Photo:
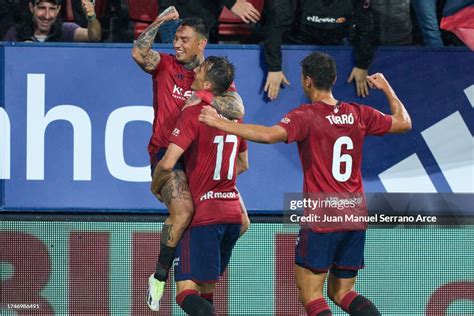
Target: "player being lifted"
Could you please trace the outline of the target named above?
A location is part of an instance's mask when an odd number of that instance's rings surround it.
[[[390,104],[391,115],[386,115],[370,107],[336,100],[331,92],[336,79],[336,65],[334,59],[326,54],[315,52],[303,59],[301,81],[305,94],[311,99],[311,104],[304,104],[285,115],[279,124],[271,127],[235,123],[221,118],[213,108],[205,106],[198,120],[211,126],[252,141],[264,143],[297,142],[304,175],[303,194],[321,193],[334,194],[363,194],[363,188],[361,172],[362,148],[365,136],[405,132],[411,129],[411,120],[404,106],[382,74],[378,73],[367,77],[370,87],[382,90]],[[299,233],[299,241],[295,250],[295,271],[300,300],[310,316],[323,316],[332,315],[328,305],[323,296],[323,284],[328,277],[328,297],[350,315],[361,316],[381,315],[371,301],[354,291],[354,287],[358,270],[363,267],[363,258],[365,239],[365,229],[349,231],[343,227],[335,226],[329,231],[322,232],[316,223],[310,228],[302,226]]]
[[[151,49],[155,37],[160,26],[167,21],[179,19],[179,15],[174,7],[170,7],[159,15],[156,19],[136,40],[132,51],[132,55],[137,64],[146,72],[152,74],[153,88],[153,105],[154,111],[153,132],[148,147],[153,178],[155,178],[153,171],[155,166],[163,156],[169,144],[169,137],[179,117],[187,99],[192,95],[191,85],[195,74],[193,70],[204,60],[204,51],[207,44],[208,32],[202,20],[198,18],[189,18],[182,20],[177,30],[173,44],[175,55],[160,53]],[[160,251],[156,266],[155,273],[149,278],[148,305],[153,310],[159,310],[159,301],[162,297],[169,270],[174,257],[176,246],[184,231],[191,221],[194,213],[194,207],[181,160],[175,167],[169,180],[159,191],[152,185],[152,191],[156,197],[161,193],[169,214],[163,225],[161,237]],[[210,102],[229,118],[243,118],[244,110],[239,96],[225,98],[225,102],[219,102],[219,97]],[[242,230],[243,233],[250,223],[242,203],[244,223]],[[228,94],[236,94],[235,89],[232,85]]]
[[[177,288],[177,302],[185,312],[191,315],[215,315],[212,299],[215,285],[228,265],[234,245],[239,237],[242,219],[238,192],[235,187],[236,176],[248,168],[247,144],[238,137],[205,125],[198,122],[198,116],[205,103],[184,110],[170,138],[170,143],[166,152],[156,167],[153,185],[158,191],[172,176],[173,169],[183,155],[186,173],[195,208],[195,213],[189,228],[185,232],[178,245],[176,255],[175,277]],[[233,81],[234,71],[233,65],[225,58],[210,56],[196,70],[196,74],[192,87],[195,91],[203,89],[217,95],[224,93]]]

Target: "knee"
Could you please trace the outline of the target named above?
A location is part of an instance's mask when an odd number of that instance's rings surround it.
[[[158,190],[157,186],[152,182],[150,186],[150,190],[154,196],[158,196],[160,194],[160,190]]]
[[[185,227],[187,227],[191,221],[193,217],[194,213],[194,207],[192,203],[182,203],[177,207],[173,207],[172,211],[170,208],[170,216],[175,224],[177,225],[181,225]]]
[[[327,293],[328,297],[337,305],[341,305],[340,304],[345,295],[351,291],[350,289],[340,289],[336,290],[329,286],[328,285]]]

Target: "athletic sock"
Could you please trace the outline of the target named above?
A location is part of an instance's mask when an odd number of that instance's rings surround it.
[[[213,294],[215,293],[201,293],[201,297],[205,299],[212,304],[213,304]]]
[[[176,247],[170,247],[162,243],[160,243],[160,251],[156,266],[154,277],[158,280],[161,281],[167,281],[168,275],[168,273],[173,261]]]
[[[318,298],[308,303],[305,307],[308,316],[332,316],[331,310],[330,309],[325,299],[323,298]]]
[[[191,316],[208,316],[215,315],[215,310],[213,305],[199,295],[198,291],[194,290],[183,290],[176,298],[176,302],[185,312]]]
[[[352,316],[380,316],[381,314],[372,302],[363,296],[354,291],[351,291],[345,295],[341,301],[340,306],[341,308]]]

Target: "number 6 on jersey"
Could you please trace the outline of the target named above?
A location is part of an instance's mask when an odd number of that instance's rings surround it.
[[[338,181],[341,182],[345,182],[350,178],[352,170],[352,157],[348,154],[341,154],[342,145],[346,145],[347,150],[353,150],[353,143],[350,137],[346,136],[342,136],[337,139],[334,144],[333,149],[332,176]],[[345,172],[343,173],[340,172],[341,167],[341,163],[345,163]]]

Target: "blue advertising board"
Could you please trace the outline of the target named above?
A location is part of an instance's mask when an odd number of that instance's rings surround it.
[[[149,192],[150,171],[146,147],[151,134],[152,110],[152,78],[140,69],[131,58],[131,45],[59,45],[4,44],[2,69],[4,110],[0,109],[0,179],[4,180],[3,209],[150,210],[164,209]],[[367,192],[412,193],[445,193],[474,194],[474,145],[473,141],[474,119],[474,53],[464,49],[379,48],[369,72],[383,72],[412,116],[413,128],[408,134],[368,138],[365,142],[363,164],[364,185]],[[246,105],[246,122],[269,125],[276,124],[286,112],[306,101],[300,86],[300,60],[313,50],[330,53],[338,63],[338,78],[333,92],[337,99],[370,105],[384,112],[389,113],[388,104],[380,91],[371,90],[369,97],[362,99],[355,95],[354,85],[345,82],[352,68],[352,49],[345,47],[287,47],[283,49],[283,69],[291,85],[282,90],[277,100],[268,103],[262,90],[266,74],[262,68],[260,46],[211,46],[206,55],[227,55],[236,66],[236,85]],[[238,179],[238,186],[250,211],[282,210],[284,193],[302,191],[302,173],[295,144],[264,145],[251,143],[249,147],[250,169]],[[173,53],[169,46],[157,46],[160,51]]]

